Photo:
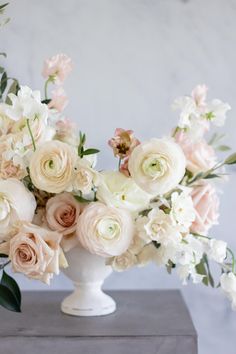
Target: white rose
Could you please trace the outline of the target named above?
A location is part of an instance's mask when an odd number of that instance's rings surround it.
[[[88,194],[91,192],[92,188],[98,185],[99,183],[99,175],[97,171],[90,167],[90,165],[89,161],[88,161],[83,158],[78,160],[76,165],[73,179],[72,183],[72,187],[74,191],[80,191],[84,194]]]
[[[79,218],[77,228],[77,234],[80,242],[85,249],[92,253],[105,257],[117,256],[125,252],[128,248],[132,240],[133,234],[133,222],[131,216],[127,211],[120,209],[110,207],[98,202],[93,202],[86,207]]]
[[[208,256],[213,260],[219,263],[223,263],[223,262],[226,257],[227,247],[227,243],[221,240],[211,239],[209,242],[209,246],[210,248],[208,252]]]
[[[110,206],[126,209],[133,212],[136,212],[146,208],[148,206],[151,196],[139,188],[132,178],[127,177],[123,174],[119,172],[109,171],[101,173],[101,182],[98,188],[97,193],[97,198],[101,201]]]
[[[195,219],[196,215],[195,214],[195,210],[193,206],[193,202],[191,197],[187,192],[183,192],[179,193],[178,192],[174,192],[171,196],[171,207],[170,216],[171,218],[173,223],[180,226],[181,231],[186,231],[188,230]]]
[[[34,214],[36,206],[36,202],[33,194],[28,191],[25,187],[23,183],[15,179],[10,179],[6,180],[0,180],[0,241],[7,237],[10,232],[16,221],[21,220],[28,221],[32,221]]]
[[[13,271],[25,274],[27,277],[40,280],[48,284],[54,273],[59,275],[59,263],[60,249],[59,245],[62,237],[59,233],[50,231],[29,223],[22,223],[19,228],[18,232],[16,234],[10,241],[9,259],[11,260]]]
[[[236,278],[233,272],[227,273],[229,274],[224,273],[221,275],[220,280],[221,287],[223,291],[230,300],[231,300],[232,304],[232,309],[235,310],[236,310]]]
[[[166,193],[178,185],[185,173],[186,161],[184,154],[179,146],[171,140],[163,139],[152,139],[149,141],[141,144],[136,147],[131,154],[128,166],[131,176],[140,188],[153,195],[158,195]]]
[[[75,152],[70,146],[62,142],[58,141],[52,141],[46,143],[38,148],[32,155],[30,163],[30,175],[33,183],[37,188],[50,193],[59,193],[66,190],[70,188],[74,171],[74,167],[77,159]]]
[[[119,256],[114,257],[108,260],[107,264],[112,266],[113,270],[120,272],[124,271],[136,265],[137,261],[137,260],[135,255],[128,251],[127,251]]]
[[[171,242],[178,242],[181,240],[181,236],[178,229],[173,226],[171,217],[162,210],[158,209],[159,208],[155,208],[150,211],[146,220],[147,220],[146,224],[144,224],[144,229],[146,233],[146,239],[151,241],[155,241],[162,244],[166,245]]]

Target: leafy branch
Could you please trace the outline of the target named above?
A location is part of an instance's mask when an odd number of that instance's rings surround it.
[[[86,135],[80,131],[79,135],[80,139],[80,142],[78,148],[78,156],[81,158],[83,158],[83,156],[96,154],[100,152],[100,150],[93,148],[91,148],[85,149],[86,137]]]

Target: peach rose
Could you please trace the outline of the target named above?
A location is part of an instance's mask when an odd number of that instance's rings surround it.
[[[28,278],[37,279],[49,284],[53,274],[58,274],[59,270],[60,242],[62,237],[59,233],[50,231],[39,227],[29,223],[21,223],[15,236],[10,240],[9,259],[11,260],[13,271],[25,274]]]
[[[130,213],[124,210],[112,207],[109,207],[99,202],[92,202],[85,208],[78,221],[77,234],[80,242],[85,249],[92,253],[105,257],[119,256],[127,250],[133,238],[133,222]]]
[[[184,153],[187,160],[187,169],[193,173],[203,172],[208,170],[214,166],[217,162],[215,151],[212,146],[208,145],[206,141],[202,139],[195,143],[193,143],[191,138],[187,136],[187,134],[181,131],[176,134],[176,141],[181,147]]]
[[[207,234],[207,233],[212,226],[218,223],[219,211],[219,199],[216,193],[215,188],[210,184],[205,182],[196,186],[191,193],[193,204],[195,209],[196,217],[191,227],[191,231],[197,233],[203,234]]]
[[[53,82],[57,84],[57,85],[61,85],[65,80],[67,76],[68,76],[72,69],[72,60],[67,55],[63,54],[58,54],[54,56],[46,60],[45,60],[42,74],[45,79],[51,78]]]

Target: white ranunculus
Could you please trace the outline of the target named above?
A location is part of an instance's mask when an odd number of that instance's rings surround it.
[[[14,226],[15,222],[20,220],[27,221],[32,221],[34,214],[36,206],[36,202],[33,194],[26,189],[23,183],[18,180],[14,179],[10,179],[6,180],[0,180],[0,241],[5,239],[9,234]]]
[[[84,159],[78,159],[77,163],[76,164],[72,182],[72,189],[76,192],[80,191],[84,194],[89,194],[92,190],[92,188],[98,186],[100,182],[99,183],[100,180],[99,173],[96,171],[91,167],[89,162],[83,158]]]
[[[193,202],[191,197],[188,192],[184,192],[186,191],[180,193],[176,192],[172,193],[171,198],[171,207],[170,216],[174,224],[180,226],[181,231],[187,231],[190,227],[192,223],[195,219],[195,210],[193,206]]]
[[[143,226],[146,233],[145,238],[148,241],[155,241],[162,244],[166,245],[170,243],[175,243],[180,241],[181,240],[181,236],[179,232],[178,228],[177,228],[173,226],[171,217],[162,210],[161,210],[157,208],[153,208],[149,213],[147,218],[147,222]],[[143,232],[139,235],[144,238],[144,236]]]
[[[127,177],[123,174],[119,172],[109,171],[101,173],[101,182],[98,188],[97,193],[97,199],[105,203],[110,206],[126,209],[132,212],[136,212],[146,208],[150,201],[151,196],[139,188],[132,178]]]
[[[149,141],[141,144],[136,147],[131,154],[128,166],[131,176],[140,188],[153,195],[160,195],[168,192],[172,189],[177,186],[185,174],[186,160],[182,150],[176,143],[169,139],[152,139]]]
[[[37,188],[50,193],[59,193],[65,191],[71,187],[72,180],[74,171],[74,167],[76,162],[77,157],[73,148],[66,144],[62,142],[58,141],[50,141],[41,146],[32,154],[30,164],[30,172],[31,178],[33,183]]]
[[[223,273],[221,276],[220,281],[221,287],[226,296],[229,298],[232,303],[232,309],[235,310],[236,310],[236,277],[234,273],[232,272],[228,273]]]
[[[133,238],[133,223],[132,218],[129,212],[124,210],[107,206],[99,202],[91,202],[83,211],[79,218],[77,226],[77,232],[78,238],[83,247],[92,253],[105,257],[119,256],[127,250]]]
[[[137,264],[137,260],[135,255],[128,251],[127,251],[119,256],[114,257],[108,260],[107,264],[112,266],[113,270],[120,272],[127,270]]]
[[[211,239],[209,242],[209,247],[208,256],[213,260],[219,263],[223,263],[224,259],[226,258],[227,248],[227,243],[221,240]]]

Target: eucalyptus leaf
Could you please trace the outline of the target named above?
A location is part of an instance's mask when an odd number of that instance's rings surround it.
[[[15,296],[9,288],[2,284],[0,284],[0,305],[7,309],[11,311],[17,312],[21,312],[21,310],[20,305]]]

